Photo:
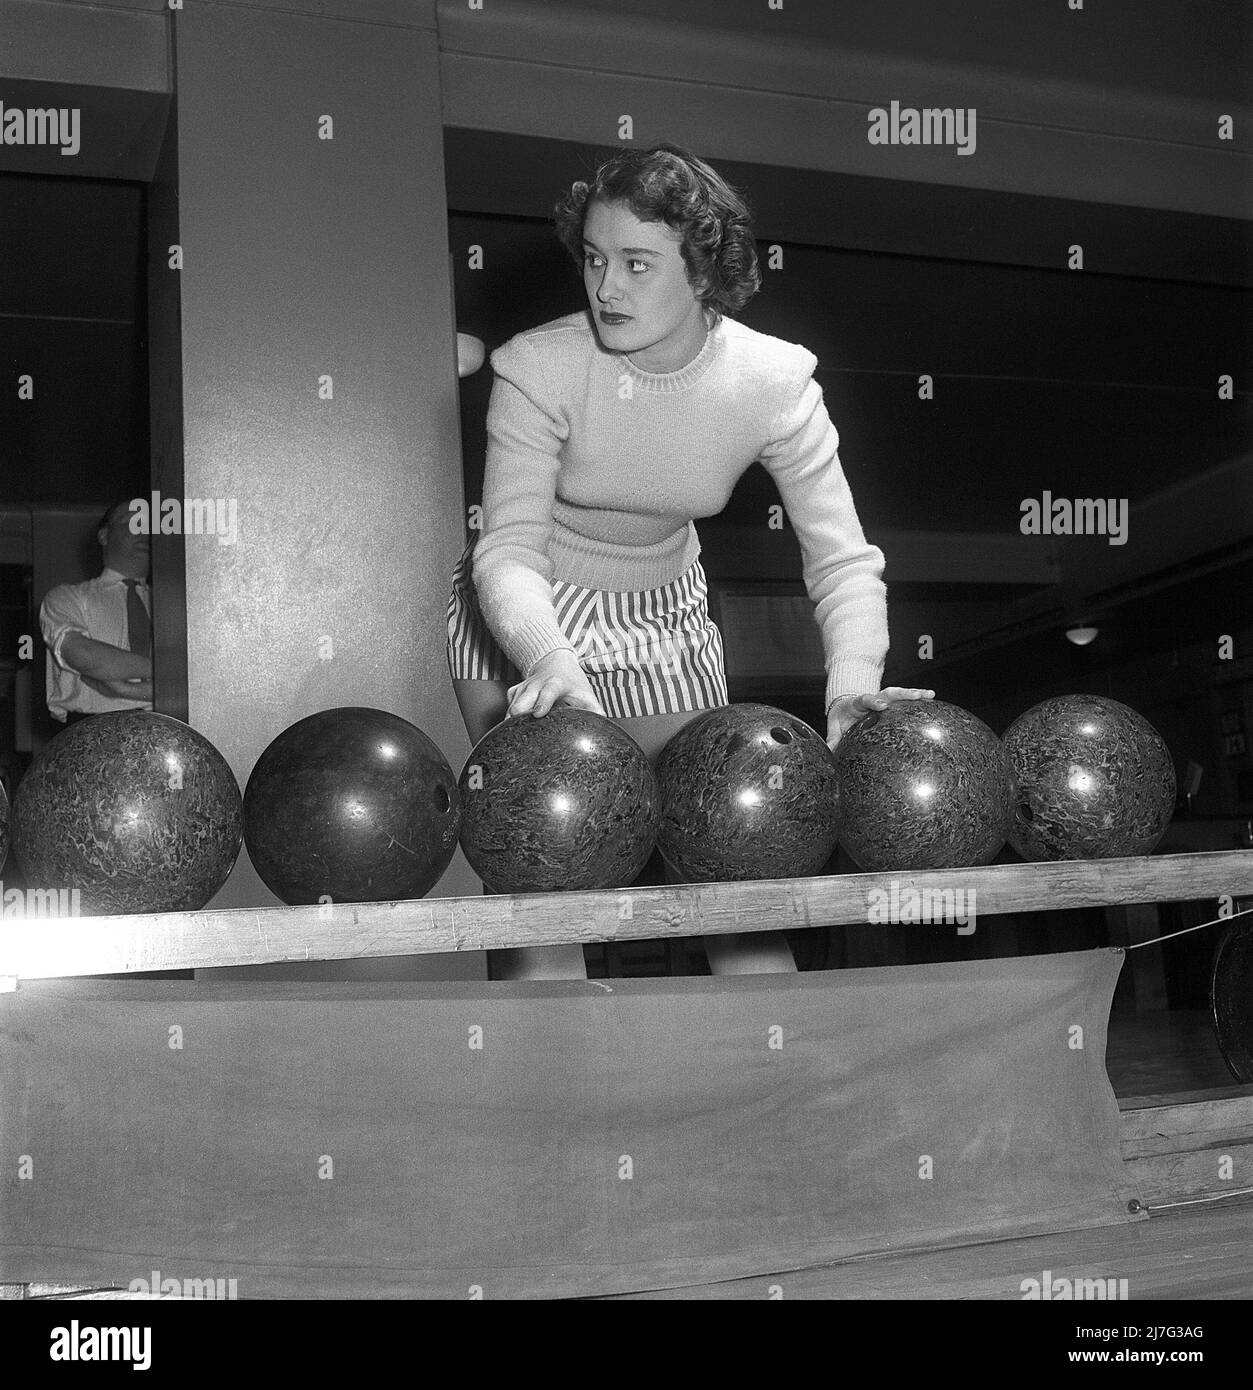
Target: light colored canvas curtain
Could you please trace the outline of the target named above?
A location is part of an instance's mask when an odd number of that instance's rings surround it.
[[[0,998],[0,1279],[127,1285],[136,1278],[236,1278],[239,1296],[501,1297],[590,1295],[680,1286],[819,1265],[859,1255],[1134,1220],[1118,1147],[1118,1111],[1104,1068],[1106,1021],[1123,954],[1102,950],[1049,956],[778,976],[528,984],[281,985],[82,981],[29,984]],[[30,1180],[18,1180],[19,1155],[30,1155]]]

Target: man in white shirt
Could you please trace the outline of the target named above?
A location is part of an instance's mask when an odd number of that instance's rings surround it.
[[[96,535],[103,549],[104,567],[99,577],[79,584],[56,586],[44,597],[40,615],[41,629],[47,648],[47,700],[50,713],[59,722],[72,723],[87,716],[120,710],[152,708],[150,536],[132,532],[130,498],[114,503],[103,515]]]

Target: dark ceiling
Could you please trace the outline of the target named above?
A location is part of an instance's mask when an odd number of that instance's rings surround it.
[[[698,27],[742,30],[760,37],[767,33],[928,62],[984,65],[1041,79],[1050,78],[1102,87],[1131,87],[1211,101],[1249,99],[1249,54],[1253,44],[1253,6],[1242,0],[1091,0],[1075,11],[1063,0],[789,0],[776,10],[759,0],[630,0],[631,16]],[[622,13],[621,0],[579,0],[579,9],[616,17]],[[1135,64],[1127,63],[1128,48],[1134,49]]]

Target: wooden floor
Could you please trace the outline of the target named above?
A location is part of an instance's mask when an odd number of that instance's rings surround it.
[[[1235,1199],[1162,1211],[1138,1223],[924,1252],[871,1257],[833,1266],[716,1284],[621,1296],[625,1300],[760,1300],[775,1297],[814,1300],[1022,1300],[1022,1280],[1044,1277],[1126,1279],[1128,1300],[1245,1300],[1253,1297],[1253,1199]]]
[[[1247,1300],[1253,1297],[1253,1199],[1233,1199],[1163,1210],[1138,1223],[928,1251],[862,1258],[834,1266],[675,1289],[615,1296],[607,1301],[658,1300],[849,1300],[1023,1300],[1023,1280],[1087,1278],[1127,1280],[1127,1300]],[[118,1292],[93,1294],[64,1285],[41,1285],[25,1290],[10,1285],[8,1296],[117,1299]]]

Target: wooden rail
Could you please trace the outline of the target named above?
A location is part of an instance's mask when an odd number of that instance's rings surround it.
[[[569,943],[595,943],[861,923],[876,920],[875,909],[898,910],[919,893],[938,912],[951,903],[980,915],[1253,895],[1253,850],[1233,850],[1147,857],[1007,865],[944,871],[856,874],[798,879],[638,888],[608,891],[428,899],[398,902],[225,910],[53,920],[8,918],[0,922],[0,981],[301,961],[379,957]]]
[[[1120,1102],[1121,1152],[1129,1176],[1149,1208],[1201,1198],[1223,1198],[1253,1191],[1253,1085],[1194,1093],[1126,1099]]]

